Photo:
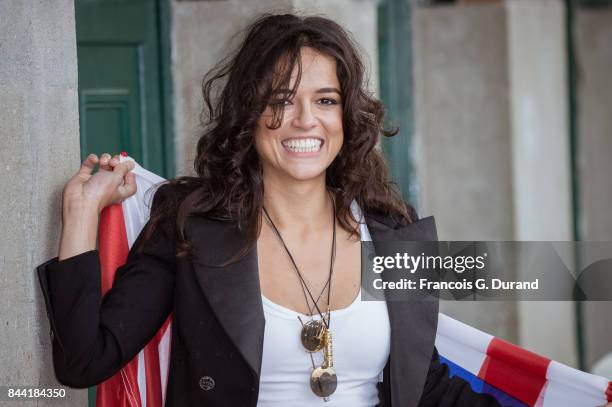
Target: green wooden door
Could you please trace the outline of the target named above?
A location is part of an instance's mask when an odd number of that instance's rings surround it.
[[[81,136],[81,154],[83,158],[89,153],[109,152],[115,154],[126,151],[146,168],[166,177],[170,175],[169,167],[174,163],[167,161],[170,136],[164,133],[166,116],[162,98],[164,94],[160,40],[160,16],[158,0],[76,0],[75,7],[77,42],[79,89],[79,105]]]
[[[170,99],[168,74],[167,49],[161,46],[167,44],[167,4],[161,0],[75,0],[75,11],[77,46],[81,156],[83,160],[87,154],[108,152],[115,155],[125,150],[147,169],[165,177],[172,177],[174,170],[173,152],[169,109],[163,99]],[[89,406],[95,407],[96,392],[93,386],[89,391]]]
[[[414,131],[413,106],[411,15],[411,0],[382,0],[378,7],[378,35],[380,94],[388,112],[387,121],[387,127],[399,127],[399,134],[389,139],[385,138],[381,143],[392,178],[401,190],[404,199],[415,205],[418,197],[418,189],[414,177],[412,144]]]

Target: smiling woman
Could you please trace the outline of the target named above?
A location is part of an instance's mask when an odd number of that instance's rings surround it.
[[[434,344],[438,311],[437,301],[411,302],[361,301],[361,240],[436,240],[433,219],[420,220],[394,188],[377,145],[381,135],[395,134],[382,128],[384,106],[367,91],[362,61],[348,33],[328,18],[285,15],[264,15],[251,25],[241,46],[206,77],[203,88],[207,108],[194,166],[197,175],[177,178],[158,188],[152,203],[151,218],[131,249],[126,264],[118,268],[112,288],[100,299],[100,267],[95,238],[100,210],[135,193],[133,165],[108,155],[90,155],[64,189],[64,220],[59,256],[38,267],[54,333],[54,364],[59,381],[78,388],[99,383],[114,374],[140,351],[172,312],[172,344],[165,405],[248,406],[313,406],[329,400],[328,406],[498,406],[492,397],[474,393],[464,380],[449,377],[447,365],[441,364]],[[101,170],[92,175],[94,165],[99,164]]]

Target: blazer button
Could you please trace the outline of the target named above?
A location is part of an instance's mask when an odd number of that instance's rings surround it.
[[[204,391],[208,391],[213,389],[215,385],[215,383],[212,377],[208,376],[202,376],[199,381],[199,385]]]

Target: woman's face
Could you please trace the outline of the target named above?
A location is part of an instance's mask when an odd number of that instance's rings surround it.
[[[302,68],[302,74],[295,96],[290,100],[282,92],[273,96],[270,104],[281,103],[285,109],[281,125],[278,129],[267,129],[266,124],[270,125],[272,121],[272,108],[268,106],[259,118],[255,136],[255,145],[261,160],[265,177],[271,177],[286,182],[312,180],[318,178],[325,178],[325,172],[339,152],[343,142],[342,105],[339,82],[337,77],[335,59],[308,47],[303,47],[300,53]],[[290,87],[294,87],[297,64],[291,79]]]

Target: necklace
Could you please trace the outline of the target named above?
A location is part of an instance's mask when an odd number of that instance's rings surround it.
[[[305,349],[309,352],[313,369],[310,380],[311,390],[318,396],[323,397],[324,401],[329,401],[329,396],[337,389],[337,377],[333,366],[332,337],[330,329],[331,317],[331,284],[336,251],[336,217],[335,202],[330,193],[333,206],[332,221],[333,229],[329,277],[317,299],[313,296],[292,255],[285,243],[281,235],[264,206],[262,208],[266,218],[286,252],[300,280],[307,307],[311,314],[312,310],[308,302],[308,295],[321,318],[320,320],[312,319],[305,323],[297,316],[302,326],[300,338]],[[328,288],[327,310],[324,316],[319,307],[318,302],[326,287]],[[324,363],[316,368],[312,354],[324,348]]]

